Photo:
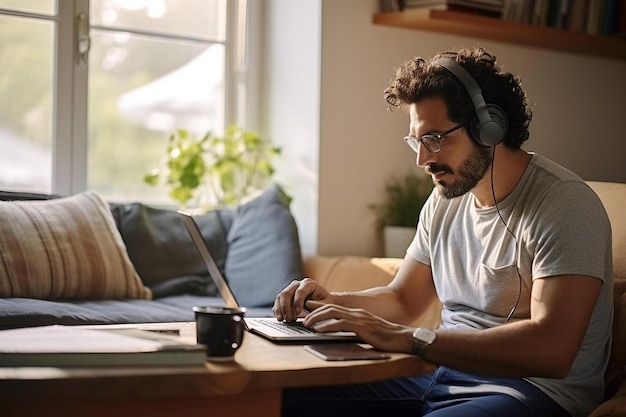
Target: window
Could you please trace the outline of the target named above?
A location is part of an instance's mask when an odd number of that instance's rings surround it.
[[[0,58],[3,68],[0,72],[0,150],[0,188],[49,191],[51,183],[53,111],[55,33],[57,21],[57,10],[53,0],[44,1],[0,0],[0,9],[8,9],[0,13]]]
[[[143,184],[142,176],[162,162],[169,134],[180,127],[199,134],[210,130],[220,134],[228,123],[244,123],[236,109],[242,108],[240,92],[246,79],[243,71],[246,7],[246,1],[218,0],[0,0],[0,60],[5,67],[0,77],[0,147],[6,151],[0,152],[0,188],[66,194],[92,189],[115,201],[166,202],[166,192]]]

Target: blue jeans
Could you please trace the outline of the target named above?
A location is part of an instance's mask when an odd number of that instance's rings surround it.
[[[283,417],[375,416],[482,417],[527,417],[531,416],[562,417],[570,417],[569,413],[539,389],[523,379],[515,378],[486,377],[458,371],[440,366],[435,372],[417,377],[394,379],[368,384],[286,389],[283,394]]]

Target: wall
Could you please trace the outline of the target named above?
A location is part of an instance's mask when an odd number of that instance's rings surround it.
[[[317,220],[317,253],[325,255],[349,254],[371,256],[383,253],[375,232],[373,216],[367,205],[381,201],[385,181],[392,175],[401,175],[415,168],[413,154],[401,139],[408,131],[408,116],[398,111],[388,112],[382,94],[392,76],[394,67],[415,55],[430,56],[445,50],[457,49],[462,46],[482,46],[494,53],[505,70],[519,74],[533,107],[534,119],[525,149],[538,152],[571,169],[586,179],[626,182],[626,62],[519,46],[422,31],[375,26],[370,22],[378,7],[378,0],[321,0],[321,47],[320,96],[315,96],[319,101],[319,119],[309,118],[309,128],[319,131],[318,193]],[[289,21],[297,20],[299,30],[291,35],[300,37],[308,15],[291,14]],[[305,4],[309,0],[266,0],[266,4]],[[302,224],[312,219],[306,215],[297,218]],[[302,95],[302,100],[310,106],[314,100]],[[274,31],[281,22],[274,21]],[[311,56],[318,52],[308,50]]]
[[[262,52],[259,58],[261,62],[261,83],[259,103],[260,130],[282,147],[283,153],[277,162],[276,178],[292,198],[291,210],[297,222],[302,252],[306,255],[315,254],[317,250],[318,224],[318,186],[321,64],[321,0],[255,0],[251,3],[260,9],[262,29]]]

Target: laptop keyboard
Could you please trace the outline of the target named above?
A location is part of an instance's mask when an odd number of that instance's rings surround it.
[[[306,327],[300,322],[283,322],[277,321],[273,319],[257,319],[257,321],[263,323],[263,324],[281,332],[287,335],[291,334],[292,335],[313,334],[318,333],[314,330]]]

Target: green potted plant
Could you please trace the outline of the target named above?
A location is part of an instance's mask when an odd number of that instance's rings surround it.
[[[169,190],[169,196],[182,207],[202,208],[206,210],[214,208],[233,207],[241,203],[248,196],[267,187],[271,183],[274,172],[273,159],[282,149],[273,145],[269,139],[261,137],[258,133],[232,126],[227,128],[224,136],[216,136],[211,131],[200,137],[195,136],[183,129],[178,130],[171,135],[168,143],[166,160],[164,166],[153,170],[144,177],[144,182],[151,185],[165,183]]]
[[[430,177],[412,172],[400,178],[392,176],[385,185],[385,199],[383,203],[370,206],[376,217],[377,230],[383,236],[384,252],[386,257],[404,257],[405,252],[415,233],[419,214],[433,188],[433,184]]]

